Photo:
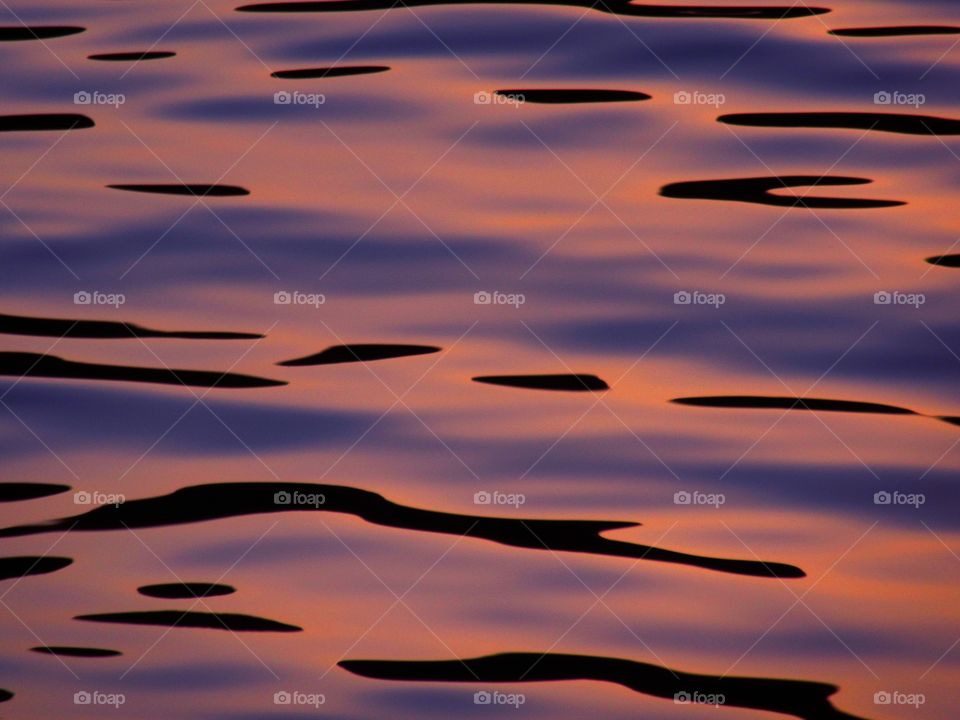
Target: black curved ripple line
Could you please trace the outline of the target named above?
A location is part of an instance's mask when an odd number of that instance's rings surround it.
[[[65,557],[47,556],[17,556],[13,557],[0,557],[0,580],[26,577],[36,575],[53,573],[72,564],[73,560]]]
[[[724,706],[761,710],[795,716],[804,720],[865,720],[835,708],[828,699],[839,690],[836,686],[818,682],[747,677],[733,677],[687,673],[660,666],[617,658],[549,653],[507,653],[476,658],[433,661],[348,660],[339,662],[339,666],[355,674],[372,679],[421,682],[510,683],[573,680],[591,680],[615,683],[642,694],[673,700],[680,694],[723,695]]]
[[[728,114],[718,117],[719,122],[732,125],[755,127],[786,128],[821,128],[869,130],[892,133],[919,135],[941,136],[960,135],[960,120],[927,115],[895,113],[849,112],[768,112],[764,113],[744,113]]]
[[[771,191],[808,186],[842,186],[868,184],[872,180],[856,177],[800,175],[721,179],[679,182],[662,186],[660,195],[671,198],[713,200],[743,202],[783,207],[800,207],[830,209],[880,208],[900,206],[907,203],[900,201],[852,198],[819,197],[788,195],[776,195]]]
[[[0,352],[0,374],[19,377],[139,382],[143,383],[214,388],[260,388],[286,385],[286,382],[235,373],[101,364],[70,361],[55,356],[32,353]]]
[[[186,487],[166,495],[127,501],[119,506],[101,506],[82,514],[39,524],[10,527],[0,530],[0,537],[13,537],[62,531],[68,528],[78,532],[167,526],[248,515],[287,511],[324,511],[351,514],[377,525],[419,531],[471,537],[527,549],[563,551],[673,563],[735,574],[763,577],[800,578],[806,574],[797,567],[781,563],[709,557],[605,538],[601,533],[640,525],[632,522],[609,521],[521,519],[467,515],[420,509],[393,503],[377,493],[345,486],[304,483],[219,483]],[[295,502],[296,497],[304,498],[306,502]]]
[[[217,613],[176,610],[126,612],[91,614],[75,616],[76,620],[123,624],[225,630],[237,632],[301,632],[302,628],[298,626],[249,615],[233,613]]]
[[[41,337],[109,339],[161,338],[223,340],[242,339],[262,339],[264,335],[256,333],[206,331],[161,331],[122,321],[99,321],[35,317],[0,314],[0,333]]]
[[[623,0],[612,0],[602,3],[597,3],[590,0],[409,0],[402,4],[407,7],[449,5],[499,4],[580,7],[622,16],[674,18],[787,19],[813,16],[831,12],[828,8],[811,7],[798,3],[788,7],[762,6],[696,6],[644,4]],[[290,2],[264,2],[241,6],[235,9],[240,12],[283,13],[388,10],[399,6],[394,0],[301,0]]]
[[[817,398],[805,398],[790,396],[764,396],[732,395],[730,396],[707,396],[676,398],[670,401],[677,404],[700,407],[732,409],[772,409],[855,413],[910,416],[936,419],[952,425],[960,425],[960,417],[931,415],[901,407],[880,403]]]

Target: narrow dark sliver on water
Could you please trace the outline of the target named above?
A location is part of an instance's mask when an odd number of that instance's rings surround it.
[[[950,254],[928,257],[925,261],[930,264],[943,267],[956,268],[960,267],[960,254]]]
[[[851,28],[841,28],[828,31],[832,35],[846,37],[868,38],[889,37],[942,35],[960,34],[960,27],[940,25],[904,25],[902,26],[886,26]]]
[[[826,197],[804,195],[774,194],[774,191],[781,191],[796,187],[841,186],[869,184],[871,180],[857,177],[800,175],[741,178],[678,182],[663,186],[660,191],[661,195],[668,198],[712,200],[751,203],[781,207],[804,207],[814,209],[853,209],[897,207],[906,204],[902,201],[869,199]]]
[[[20,482],[1,482],[0,487],[0,502],[15,502],[42,498],[59,494],[69,491],[71,486],[59,484]]]
[[[705,396],[672,399],[672,403],[697,407],[735,409],[772,409],[893,415],[923,417],[939,420],[952,425],[960,425],[960,417],[929,415],[905,408],[880,403],[814,398],[806,398],[783,396]]]
[[[100,321],[35,317],[0,314],[0,333],[4,334],[61,338],[117,339],[160,338],[215,340],[260,339],[263,335],[255,333],[209,331],[167,331],[151,329],[132,323],[117,321]]]
[[[495,91],[497,95],[513,98],[521,98],[524,102],[548,104],[570,104],[620,102],[634,102],[652,99],[650,95],[638,91],[599,89],[559,89],[537,88],[525,88],[523,89],[500,89]]]
[[[108,188],[132,192],[168,195],[182,195],[196,197],[231,197],[246,196],[250,194],[249,190],[238,186],[215,184],[161,184],[113,184],[107,185]]]
[[[607,383],[597,376],[588,374],[543,374],[541,375],[509,375],[479,376],[471,378],[474,382],[516,388],[557,391],[574,392],[600,391],[609,389]]]
[[[14,697],[14,693],[4,689],[0,688],[0,702],[5,702],[10,700]]]
[[[31,651],[39,653],[63,657],[90,658],[104,658],[122,656],[121,652],[116,650],[101,648],[66,646],[38,646],[30,648]]]
[[[605,538],[602,533],[614,530],[637,527],[639,523],[619,521],[553,520],[477,516],[426,510],[393,503],[377,493],[345,486],[302,483],[220,483],[186,487],[167,495],[124,502],[118,506],[106,505],[82,514],[35,525],[23,525],[0,529],[0,537],[18,537],[68,530],[78,532],[160,527],[250,515],[291,511],[344,513],[357,516],[373,524],[396,528],[477,538],[509,546],[538,550],[563,551],[673,563],[735,574],[763,577],[798,578],[806,576],[800,568],[782,563],[709,557]],[[317,499],[316,505],[289,502],[297,496]]]
[[[678,694],[723,696],[723,707],[735,707],[760,710],[794,716],[803,720],[866,720],[836,709],[829,700],[840,688],[826,683],[792,680],[695,674],[655,665],[616,658],[566,654],[529,652],[525,653],[506,653],[475,658],[429,661],[345,660],[337,664],[354,674],[374,679],[411,682],[516,683],[586,680],[616,683],[636,692],[676,702]]]
[[[104,53],[89,55],[87,59],[98,61],[113,61],[117,62],[132,61],[138,62],[159,59],[164,59],[173,57],[177,54],[172,51],[140,51],[138,52],[126,52]]]
[[[660,18],[695,18],[778,20],[809,17],[830,12],[828,8],[813,7],[796,3],[791,6],[697,6],[645,4],[626,0],[613,0],[599,4],[585,0],[408,0],[403,7],[494,5],[545,5],[579,7],[624,16]],[[235,9],[240,12],[271,13],[301,13],[388,10],[398,7],[397,3],[390,0],[296,0],[292,2],[267,2],[244,5]]]
[[[17,557],[0,557],[0,580],[4,580],[53,573],[58,571],[72,564],[73,560],[65,557],[47,556],[21,556]]]
[[[333,346],[313,355],[282,361],[276,364],[283,366],[312,366],[333,364],[367,362],[388,359],[417,356],[439,352],[441,348],[435,346],[394,344],[370,344],[352,344]]]
[[[64,113],[44,114],[0,115],[0,132],[58,131],[62,131],[78,129],[85,129],[94,127],[94,121],[85,115]]]
[[[0,352],[0,375],[37,378],[117,381],[214,388],[256,388],[282,386],[287,382],[228,372],[189,370],[100,364],[70,361],[55,356],[30,353]]]
[[[238,613],[215,613],[184,610],[162,610],[158,611],[104,613],[75,616],[75,620],[120,624],[157,626],[172,628],[206,629],[225,630],[235,632],[302,632],[301,627],[273,620]]]
[[[10,42],[51,39],[73,35],[84,32],[85,28],[77,26],[40,26],[15,25],[11,26],[0,26],[0,42]]]
[[[918,135],[960,135],[960,120],[922,115],[889,113],[847,112],[790,112],[774,113],[743,113],[723,115],[718,118],[719,122],[734,125],[754,127],[785,128],[823,128],[873,130],[883,132]]]
[[[190,583],[176,583],[148,585],[137,588],[140,594],[148,597],[170,599],[188,599],[228,595],[237,592],[232,586],[214,583],[188,582]]]
[[[283,70],[272,72],[271,77],[282,79],[308,79],[329,78],[381,73],[390,70],[390,66],[367,65],[369,66],[342,66]]]

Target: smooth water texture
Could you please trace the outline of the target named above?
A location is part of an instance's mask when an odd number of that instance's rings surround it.
[[[867,0],[637,3],[330,0],[290,3],[35,0],[0,7],[0,454],[0,709],[9,718],[385,718],[790,718],[949,719],[960,705],[960,434],[957,192],[960,187],[960,8],[951,0]]]

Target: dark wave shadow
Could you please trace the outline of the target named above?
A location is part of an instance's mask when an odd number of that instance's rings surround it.
[[[319,68],[307,68],[275,71],[271,73],[271,77],[283,79],[310,79],[339,77],[381,73],[390,70],[389,66],[369,65],[371,66],[342,66]]]
[[[704,396],[672,399],[673,403],[690,406],[731,409],[772,409],[854,413],[911,416],[935,419],[954,425],[960,425],[960,417],[930,415],[905,408],[880,403],[814,398],[802,398],[786,396]]]
[[[723,115],[718,118],[719,122],[732,125],[755,127],[786,128],[823,128],[873,130],[892,133],[935,136],[960,134],[960,120],[915,114],[855,112],[775,112],[771,113],[744,113]]]
[[[66,113],[59,114],[51,113],[44,114],[30,114],[4,115],[0,116],[0,132],[47,131],[62,131],[91,128],[95,126],[94,121],[85,115]]]
[[[595,375],[587,374],[543,374],[539,375],[521,375],[477,376],[472,378],[473,382],[517,388],[559,391],[568,391],[577,392],[606,390],[610,388],[605,381]]]
[[[65,657],[94,658],[101,658],[121,656],[121,652],[116,650],[100,648],[65,646],[38,646],[30,648],[31,651],[43,654]]]
[[[170,195],[183,195],[197,197],[233,197],[250,195],[250,191],[239,186],[216,184],[109,184],[108,188],[134,192]]]
[[[14,693],[4,689],[0,689],[0,702],[5,702],[10,700],[14,697]]]
[[[444,5],[519,5],[580,7],[617,15],[638,17],[689,18],[767,19],[778,20],[813,16],[831,12],[828,8],[810,7],[797,3],[789,7],[761,6],[713,6],[646,4],[636,3],[629,0],[609,0],[598,3],[588,0],[408,0],[402,4],[409,7]],[[387,10],[400,6],[393,0],[301,0],[290,2],[268,2],[245,5],[235,8],[239,12],[284,13]]]
[[[276,363],[281,366],[309,366],[372,361],[437,353],[442,349],[434,346],[402,344],[348,344],[330,347],[316,354]]]
[[[0,486],[0,502],[14,502],[41,498],[63,493],[70,490],[70,485],[22,482],[2,482]]]
[[[852,28],[846,28],[830,30],[828,34],[837,36],[866,38],[883,37],[918,36],[941,35],[949,35],[960,34],[960,27],[936,25],[904,25],[902,26],[887,26]]]
[[[84,32],[86,28],[78,26],[37,26],[18,25],[14,26],[0,26],[0,42],[9,42],[50,39],[68,36]]]
[[[161,338],[218,340],[247,339],[262,339],[264,335],[255,333],[198,331],[161,331],[122,321],[95,321],[21,316],[0,314],[0,333],[7,334],[42,337],[108,339]]]
[[[924,259],[927,263],[938,266],[954,268],[960,267],[960,254],[950,254],[946,255],[934,256]]]
[[[494,91],[498,95],[509,97],[521,97],[524,102],[548,104],[564,104],[625,102],[649,100],[652,96],[638,91],[595,89],[528,89],[503,89]]]
[[[175,57],[176,53],[172,51],[141,51],[137,52],[121,52],[93,54],[88,56],[88,60],[103,61],[114,61],[119,62],[128,61],[132,61],[136,62]]]
[[[476,538],[525,549],[563,551],[673,563],[736,574],[763,577],[799,578],[806,575],[800,568],[782,563],[709,557],[605,538],[601,533],[640,525],[632,522],[611,521],[521,519],[468,515],[426,510],[393,503],[377,493],[345,486],[303,483],[220,483],[186,487],[167,495],[127,501],[118,506],[104,505],[82,514],[33,525],[24,525],[0,529],[0,537],[16,537],[68,530],[77,532],[159,527],[248,515],[290,511],[325,511],[355,515],[372,524],[395,528]]]
[[[214,388],[248,388],[271,387],[286,385],[286,381],[279,381],[247,375],[225,372],[172,369],[87,363],[65,360],[56,356],[16,352],[0,352],[0,374],[19,377],[118,381]]]
[[[671,198],[731,201],[786,207],[800,207],[830,209],[880,208],[906,205],[901,201],[852,198],[805,197],[772,194],[772,191],[804,186],[842,186],[868,184],[872,180],[855,177],[791,175],[783,176],[722,179],[671,183],[661,188],[660,195]]]
[[[78,620],[109,623],[153,626],[214,629],[238,632],[302,632],[301,627],[255,616],[233,613],[215,613],[174,610],[161,611],[125,612],[79,615],[73,619]]]
[[[60,570],[72,564],[73,560],[65,557],[47,556],[17,556],[15,557],[0,557],[0,580],[26,577],[35,575],[52,573]]]
[[[568,680],[591,680],[619,684],[635,692],[677,702],[678,696],[723,696],[723,706],[760,710],[794,716],[806,720],[865,720],[836,709],[828,699],[840,689],[834,685],[810,681],[747,677],[733,677],[687,673],[656,665],[616,658],[549,653],[507,653],[476,658],[433,661],[346,660],[338,662],[339,666],[356,675],[381,680],[424,682],[493,683],[546,682]]]
[[[235,588],[229,585],[213,583],[191,583],[154,584],[139,587],[138,592],[144,596],[167,599],[192,599],[228,595],[236,592]]]

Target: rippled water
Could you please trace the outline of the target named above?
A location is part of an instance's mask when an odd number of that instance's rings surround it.
[[[753,8],[574,1],[481,3],[348,0],[244,6],[237,1],[68,3],[39,0],[0,9],[2,185],[0,189],[0,443],[6,468],[0,490],[0,698],[5,717],[256,718],[585,718],[950,718],[960,704],[960,534],[954,476],[960,464],[957,186],[960,181],[960,18],[951,0],[834,0],[813,6],[757,1]]]

